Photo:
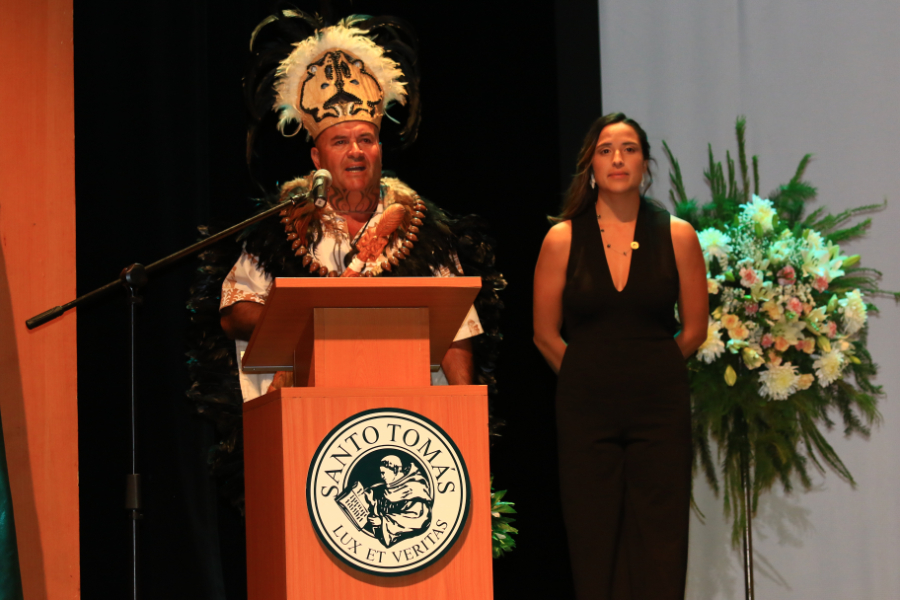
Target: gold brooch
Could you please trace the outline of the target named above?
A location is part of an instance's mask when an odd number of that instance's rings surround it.
[[[639,243],[636,241],[632,241],[630,245],[631,248],[636,250],[637,249],[639,248]]]

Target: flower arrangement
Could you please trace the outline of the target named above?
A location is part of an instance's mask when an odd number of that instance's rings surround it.
[[[715,364],[726,351],[740,356],[747,370],[756,372],[760,396],[772,400],[785,400],[798,391],[809,389],[815,383],[825,388],[842,377],[845,367],[860,360],[855,356],[860,333],[866,323],[867,307],[858,288],[829,293],[829,286],[846,272],[842,268],[857,264],[860,256],[842,256],[840,247],[812,228],[794,234],[793,228],[784,227],[775,233],[778,222],[773,202],[753,194],[751,202],[741,205],[737,221],[720,228],[709,227],[698,233],[708,271],[708,288],[713,304],[708,337],[697,353],[697,359],[706,364]],[[725,367],[726,382],[736,383],[736,372],[731,364]]]
[[[708,338],[688,363],[692,387],[695,469],[702,468],[714,490],[719,491],[717,470],[710,448],[710,439],[717,445],[725,492],[725,514],[734,514],[733,540],[736,544],[749,514],[755,512],[759,494],[779,481],[788,492],[796,479],[806,488],[810,487],[809,464],[823,471],[827,464],[853,485],[852,476],[819,429],[833,427],[832,412],[840,413],[846,434],[869,434],[869,426],[879,418],[876,401],[882,389],[871,381],[877,370],[866,347],[867,315],[877,308],[866,300],[883,292],[876,286],[880,272],[859,266],[860,255],[845,256],[839,243],[862,235],[871,220],[848,224],[858,212],[882,208],[884,204],[864,206],[832,215],[819,208],[804,217],[805,204],[814,198],[817,190],[801,179],[812,155],[804,156],[792,180],[763,199],[759,195],[758,158],[752,157],[753,192],[744,145],[745,121],[740,117],[736,125],[741,183],[730,154],[726,154],[728,178],[710,150],[706,177],[712,191],[712,201],[701,207],[685,193],[680,167],[666,143],[662,143],[672,165],[670,197],[677,215],[695,226],[706,263],[710,306]],[[750,478],[752,506],[746,507],[741,476]]]

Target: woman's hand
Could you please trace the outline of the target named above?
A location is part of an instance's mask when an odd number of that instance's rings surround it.
[[[697,235],[690,224],[676,217],[671,218],[671,233],[680,284],[678,306],[682,328],[676,339],[684,357],[690,357],[706,340],[708,331],[709,303],[705,263]]]
[[[551,228],[544,240],[535,270],[533,312],[534,342],[554,372],[558,374],[567,345],[560,335],[563,319],[562,300],[572,236],[571,221],[566,221]]]

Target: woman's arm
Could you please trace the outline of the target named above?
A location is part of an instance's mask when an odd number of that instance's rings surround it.
[[[707,338],[709,313],[709,303],[705,263],[697,235],[692,226],[685,221],[672,216],[671,225],[671,232],[680,284],[678,306],[682,329],[675,339],[685,359],[694,353]]]
[[[562,298],[566,280],[566,272],[571,242],[571,223],[566,221],[551,228],[544,240],[535,270],[533,313],[534,342],[554,372],[558,373],[567,345],[560,334],[563,319]]]

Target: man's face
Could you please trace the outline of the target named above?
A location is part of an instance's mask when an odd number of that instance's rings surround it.
[[[328,128],[319,135],[311,152],[311,156],[316,169],[327,169],[333,176],[332,186],[343,191],[362,191],[377,185],[381,177],[381,148],[378,142],[378,130],[372,123],[361,121],[347,121]]]

